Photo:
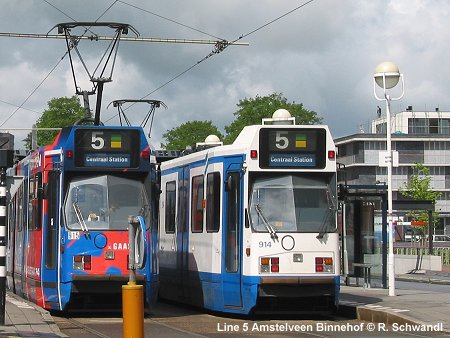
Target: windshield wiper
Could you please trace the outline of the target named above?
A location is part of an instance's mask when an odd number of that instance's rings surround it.
[[[321,227],[318,236],[316,236],[316,238],[321,239],[325,236],[324,235],[328,229],[329,225],[329,219],[337,210],[337,205],[331,192],[329,185],[327,185],[326,195],[328,207],[328,211],[325,214],[323,218]]]
[[[278,237],[275,228],[271,225],[263,214],[261,208],[259,204],[255,204],[255,209],[257,213],[262,220],[265,226],[273,241],[278,241]]]
[[[90,235],[89,230],[84,220],[79,206],[77,202],[73,202],[73,206],[75,213],[77,219],[80,226],[83,231],[86,238],[90,238]]]

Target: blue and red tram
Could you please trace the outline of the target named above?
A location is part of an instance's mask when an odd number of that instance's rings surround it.
[[[74,126],[62,129],[52,144],[35,150],[9,170],[8,175],[22,177],[22,183],[11,193],[8,209],[7,279],[8,287],[16,293],[46,309],[63,310],[88,306],[93,307],[115,302],[120,305],[121,286],[127,282],[129,277],[128,263],[129,259],[128,219],[130,215],[138,216],[145,244],[144,263],[142,269],[136,270],[137,283],[144,285],[145,303],[149,307],[156,297],[159,282],[156,257],[157,223],[156,175],[155,160],[142,129],[135,127]]]

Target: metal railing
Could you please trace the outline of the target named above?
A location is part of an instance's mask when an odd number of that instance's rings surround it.
[[[394,253],[398,255],[427,255],[428,253],[428,248],[420,247],[406,247],[402,248],[396,247],[398,248],[394,248]],[[439,248],[434,248],[433,251],[433,255],[442,257],[442,265],[450,265],[450,247],[441,247]]]

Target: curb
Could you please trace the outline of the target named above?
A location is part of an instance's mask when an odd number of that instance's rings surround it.
[[[55,322],[49,311],[40,307],[37,305],[11,292],[8,292],[8,297],[12,298],[17,301],[24,302],[28,305],[34,308],[34,310],[40,314],[44,323],[48,325],[52,332],[56,335],[60,337],[68,337],[67,335],[63,334],[58,326]],[[13,322],[11,326],[15,326]]]
[[[356,306],[344,304],[339,304],[337,314],[347,318],[356,318],[356,319],[374,323],[381,323],[387,325],[391,325],[395,323],[399,325],[403,325],[407,324],[412,325],[431,325],[406,315],[391,312],[387,310],[369,308],[365,305],[361,305]],[[450,330],[444,329],[441,331],[435,331],[438,332],[450,334]]]

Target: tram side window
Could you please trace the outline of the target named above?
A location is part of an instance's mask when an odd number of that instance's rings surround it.
[[[204,176],[200,175],[192,178],[192,185],[191,208],[191,231],[194,233],[199,233],[203,231],[203,203],[204,181]]]
[[[206,210],[206,232],[218,232],[220,227],[220,208],[221,180],[219,172],[215,172],[207,174]]]
[[[15,210],[16,214],[15,223],[17,231],[17,232],[21,232],[23,230],[24,222],[26,218],[26,211],[25,213],[26,207],[26,205],[24,210],[25,199],[23,195],[23,191],[25,186],[27,185],[23,184],[18,190],[15,199]]]
[[[38,173],[30,177],[29,188],[29,216],[30,214],[29,221],[29,229],[32,230],[41,229],[41,208],[42,204],[38,194],[39,189],[42,185],[42,174]]]
[[[173,233],[175,232],[176,198],[176,184],[174,180],[170,182],[166,183],[166,195],[165,206],[166,204],[165,211],[165,233]]]

